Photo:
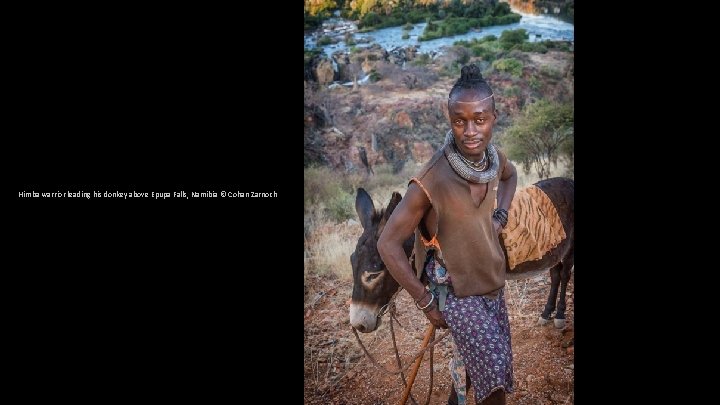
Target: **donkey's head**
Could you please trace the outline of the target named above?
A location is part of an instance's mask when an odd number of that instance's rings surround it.
[[[358,241],[354,252],[351,256],[351,262],[353,273],[353,280],[352,301],[350,307],[350,324],[361,332],[372,332],[379,326],[379,313],[382,307],[387,304],[394,293],[399,289],[399,285],[390,274],[382,260],[377,248],[377,241],[390,215],[402,198],[399,193],[394,192],[388,205],[384,210],[377,211],[370,196],[363,188],[359,188],[357,192],[355,207],[364,230]]]

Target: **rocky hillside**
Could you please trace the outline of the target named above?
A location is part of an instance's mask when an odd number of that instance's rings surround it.
[[[571,101],[574,96],[572,47],[566,44],[549,49],[545,52],[499,51],[489,54],[475,44],[456,46],[436,55],[419,54],[415,48],[386,50],[376,46],[349,54],[337,54],[330,58],[320,54],[305,53],[305,165],[320,164],[349,172],[364,170],[359,151],[364,150],[371,165],[389,163],[400,169],[408,161],[424,163],[441,144],[448,129],[446,100],[448,92],[459,75],[460,65],[473,62],[480,66],[496,94],[496,101],[500,116],[494,135],[501,141],[502,133],[525,104],[542,98],[560,101]]]

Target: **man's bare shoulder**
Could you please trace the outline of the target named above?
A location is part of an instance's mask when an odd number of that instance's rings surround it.
[[[408,209],[412,211],[416,210],[420,210],[424,212],[431,204],[429,197],[425,191],[420,184],[412,180],[409,185],[405,196],[402,201],[404,206]]]

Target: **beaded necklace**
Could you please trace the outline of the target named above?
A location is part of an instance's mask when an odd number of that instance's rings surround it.
[[[499,157],[496,149],[493,144],[489,144],[485,150],[484,157],[479,163],[485,161],[484,168],[476,168],[474,164],[463,156],[458,150],[455,144],[451,129],[447,132],[445,142],[443,147],[445,155],[451,167],[459,176],[468,181],[475,183],[487,183],[493,179],[498,175],[499,165]]]

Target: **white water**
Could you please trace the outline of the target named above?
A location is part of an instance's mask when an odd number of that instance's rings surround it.
[[[365,33],[354,33],[355,42],[365,38],[373,39],[371,43],[358,43],[355,47],[367,47],[375,43],[380,45],[387,50],[391,50],[397,47],[404,47],[415,45],[421,53],[439,52],[443,46],[450,46],[456,41],[484,37],[490,35],[500,36],[504,30],[525,29],[528,33],[530,42],[546,40],[564,40],[574,42],[574,25],[563,21],[553,16],[544,14],[534,15],[512,10],[522,16],[520,23],[498,26],[483,27],[478,31],[471,31],[465,34],[440,38],[428,41],[418,41],[418,37],[423,33],[426,23],[417,23],[409,33],[409,39],[403,40],[402,36],[404,32],[402,26],[387,28]],[[348,49],[343,40],[337,43],[324,46],[324,52],[329,56],[338,51],[344,51]],[[305,49],[315,48],[317,40],[322,34],[314,33],[305,36]]]

